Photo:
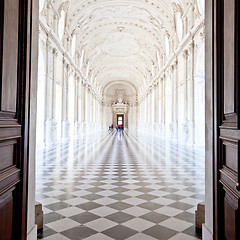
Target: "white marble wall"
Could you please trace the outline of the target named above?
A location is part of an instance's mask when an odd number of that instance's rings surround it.
[[[49,145],[64,141],[69,141],[74,138],[76,138],[81,134],[91,133],[98,129],[102,128],[103,118],[102,119],[103,112],[101,108],[102,103],[101,96],[99,89],[95,89],[86,74],[86,69],[83,68],[81,60],[81,54],[77,53],[73,57],[69,50],[70,50],[69,40],[66,40],[66,35],[61,42],[57,34],[57,28],[49,28],[48,18],[40,18],[39,35],[39,62],[38,66],[39,72],[38,80],[37,119],[37,146],[41,147],[45,145]]]
[[[189,34],[182,45],[174,51],[172,56],[164,65],[157,76],[153,81],[149,88],[140,98],[137,109],[139,113],[137,121],[139,131],[154,133],[168,139],[176,140],[181,144],[192,146],[203,147],[205,144],[205,135],[204,131],[205,127],[205,112],[204,108],[205,104],[204,98],[205,92],[204,46],[204,26],[201,22],[193,34]]]

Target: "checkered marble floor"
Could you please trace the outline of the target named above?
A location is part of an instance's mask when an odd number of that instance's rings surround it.
[[[196,209],[196,205],[204,199],[204,153],[199,150],[179,146],[171,142],[164,141],[155,137],[147,136],[133,132],[118,133],[103,133],[88,137],[83,137],[71,143],[44,149],[37,150],[37,160],[36,199],[43,204],[44,218],[44,232],[38,234],[38,239],[51,240],[77,240],[81,239],[92,240],[152,240],[156,239],[165,240],[189,240],[196,239],[194,224],[194,213]]]

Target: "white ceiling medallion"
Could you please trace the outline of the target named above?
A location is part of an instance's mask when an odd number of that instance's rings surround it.
[[[130,56],[135,54],[139,52],[140,48],[134,36],[128,33],[122,32],[115,32],[109,34],[106,39],[102,46],[102,51],[107,54],[111,56],[115,56],[120,57]]]

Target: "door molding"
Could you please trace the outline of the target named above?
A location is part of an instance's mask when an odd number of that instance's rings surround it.
[[[212,33],[213,55],[212,63],[213,65],[212,75],[213,93],[213,158],[214,165],[213,172],[213,179],[214,185],[213,189],[214,197],[213,201],[214,207],[214,239],[223,239],[232,240],[239,239],[239,216],[240,194],[238,187],[240,178],[240,126],[239,121],[240,117],[239,112],[239,78],[238,74],[239,64],[238,58],[239,54],[239,1],[235,0],[213,0],[212,15]]]
[[[27,237],[27,215],[28,193],[28,178],[29,156],[29,118],[30,114],[29,105],[31,71],[32,63],[31,59],[32,29],[32,0],[2,0],[0,3],[0,84],[0,139],[1,151],[3,162],[1,162],[0,175],[0,205],[1,215],[0,217],[1,223],[5,223],[1,229],[0,239],[8,239],[25,240]],[[13,38],[8,41],[9,36],[13,36]]]

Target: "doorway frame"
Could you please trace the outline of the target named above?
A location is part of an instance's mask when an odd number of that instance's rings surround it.
[[[18,15],[14,17],[18,20],[12,25],[18,27],[17,40],[15,45],[17,54],[16,61],[17,66],[16,73],[16,111],[11,112],[11,109],[3,110],[6,120],[6,125],[9,119],[7,118],[16,120],[16,125],[19,125],[19,132],[12,130],[10,136],[17,139],[17,143],[15,147],[13,159],[14,159],[13,166],[17,168],[15,175],[19,175],[13,183],[15,176],[11,175],[7,179],[8,184],[14,183],[14,185],[9,185],[7,189],[2,189],[3,191],[11,189],[14,189],[13,207],[13,216],[8,218],[14,227],[10,226],[10,224],[3,230],[4,234],[12,232],[11,238],[18,240],[24,240],[28,239],[28,233],[32,230],[28,223],[32,222],[35,223],[35,192],[32,188],[35,188],[35,167],[35,155],[31,155],[33,151],[35,154],[35,136],[33,133],[35,128],[34,115],[35,110],[34,93],[33,89],[37,86],[36,81],[38,73],[37,67],[38,57],[38,51],[36,47],[38,44],[38,23],[39,19],[38,14],[38,1],[28,0],[22,1],[18,0],[16,11],[18,11]],[[9,0],[5,0],[0,2],[0,12],[2,13],[0,17],[1,33],[5,27],[4,24],[4,19],[5,13],[12,13],[10,9],[6,10],[5,7],[5,3]],[[3,45],[3,33],[0,38],[0,56],[3,52],[2,50],[5,45]],[[11,28],[11,24],[8,31],[14,31],[15,28]],[[1,55],[0,62],[1,68],[3,60]],[[13,128],[10,124],[7,128]],[[13,188],[16,182],[16,189]],[[32,203],[33,208],[29,207]],[[12,24],[11,21],[7,23]],[[30,199],[34,201],[31,203]],[[5,237],[1,235],[0,238]],[[17,134],[12,136],[11,134]],[[8,200],[13,201],[9,198]]]
[[[203,239],[209,240],[211,239],[215,239],[215,231],[214,214],[215,216],[214,207],[215,209],[214,200],[214,166],[213,162],[214,156],[214,145],[213,147],[214,139],[214,98],[213,89],[214,85],[213,76],[213,48],[214,50],[213,41],[213,8],[214,0],[205,0],[205,221],[202,231]]]
[[[206,82],[205,89],[205,95],[206,127],[205,133],[206,132],[205,138],[206,146],[206,162],[205,166],[206,171],[206,179],[208,179],[209,183],[206,187],[208,187],[206,192],[208,195],[207,200],[210,205],[206,206],[206,214],[208,214],[206,225],[214,236],[215,227],[213,225],[213,231],[209,227],[213,222],[214,211],[215,207],[213,199],[214,191],[213,187],[214,185],[213,181],[215,177],[213,165],[214,154],[213,149],[214,130],[213,125],[214,118],[213,109],[213,101],[214,97],[213,90],[214,83],[213,79],[214,75],[213,71],[214,69],[212,64],[213,56],[213,38],[212,34],[213,24],[213,5],[215,0],[206,0],[205,9],[205,18],[206,38],[205,61]],[[32,70],[32,74],[36,75],[38,66],[37,61],[39,55],[35,55],[35,58],[31,59],[35,63],[31,65]],[[36,116],[31,113],[30,116],[30,124],[31,122],[33,127],[36,120]],[[34,6],[32,14],[38,19],[38,6]],[[30,100],[30,104],[32,109],[38,105],[35,105],[34,99],[31,97]],[[33,32],[38,32],[38,26],[34,26],[32,29]],[[29,84],[34,85],[36,81],[34,82],[32,77]],[[31,158],[32,165],[35,165],[36,160]],[[32,210],[32,206],[28,206],[28,214]],[[28,194],[29,196],[33,194],[32,189]],[[29,176],[32,170],[29,165]],[[31,93],[32,96],[34,96],[34,89]],[[34,134],[31,139],[34,141]],[[35,144],[30,142],[33,147]],[[35,1],[29,0],[31,2],[39,2]],[[35,172],[35,166],[31,166],[33,167]],[[212,204],[214,208],[211,208]],[[34,3],[37,5],[39,3]],[[31,133],[29,137],[31,138]],[[37,46],[36,52],[38,48]]]

